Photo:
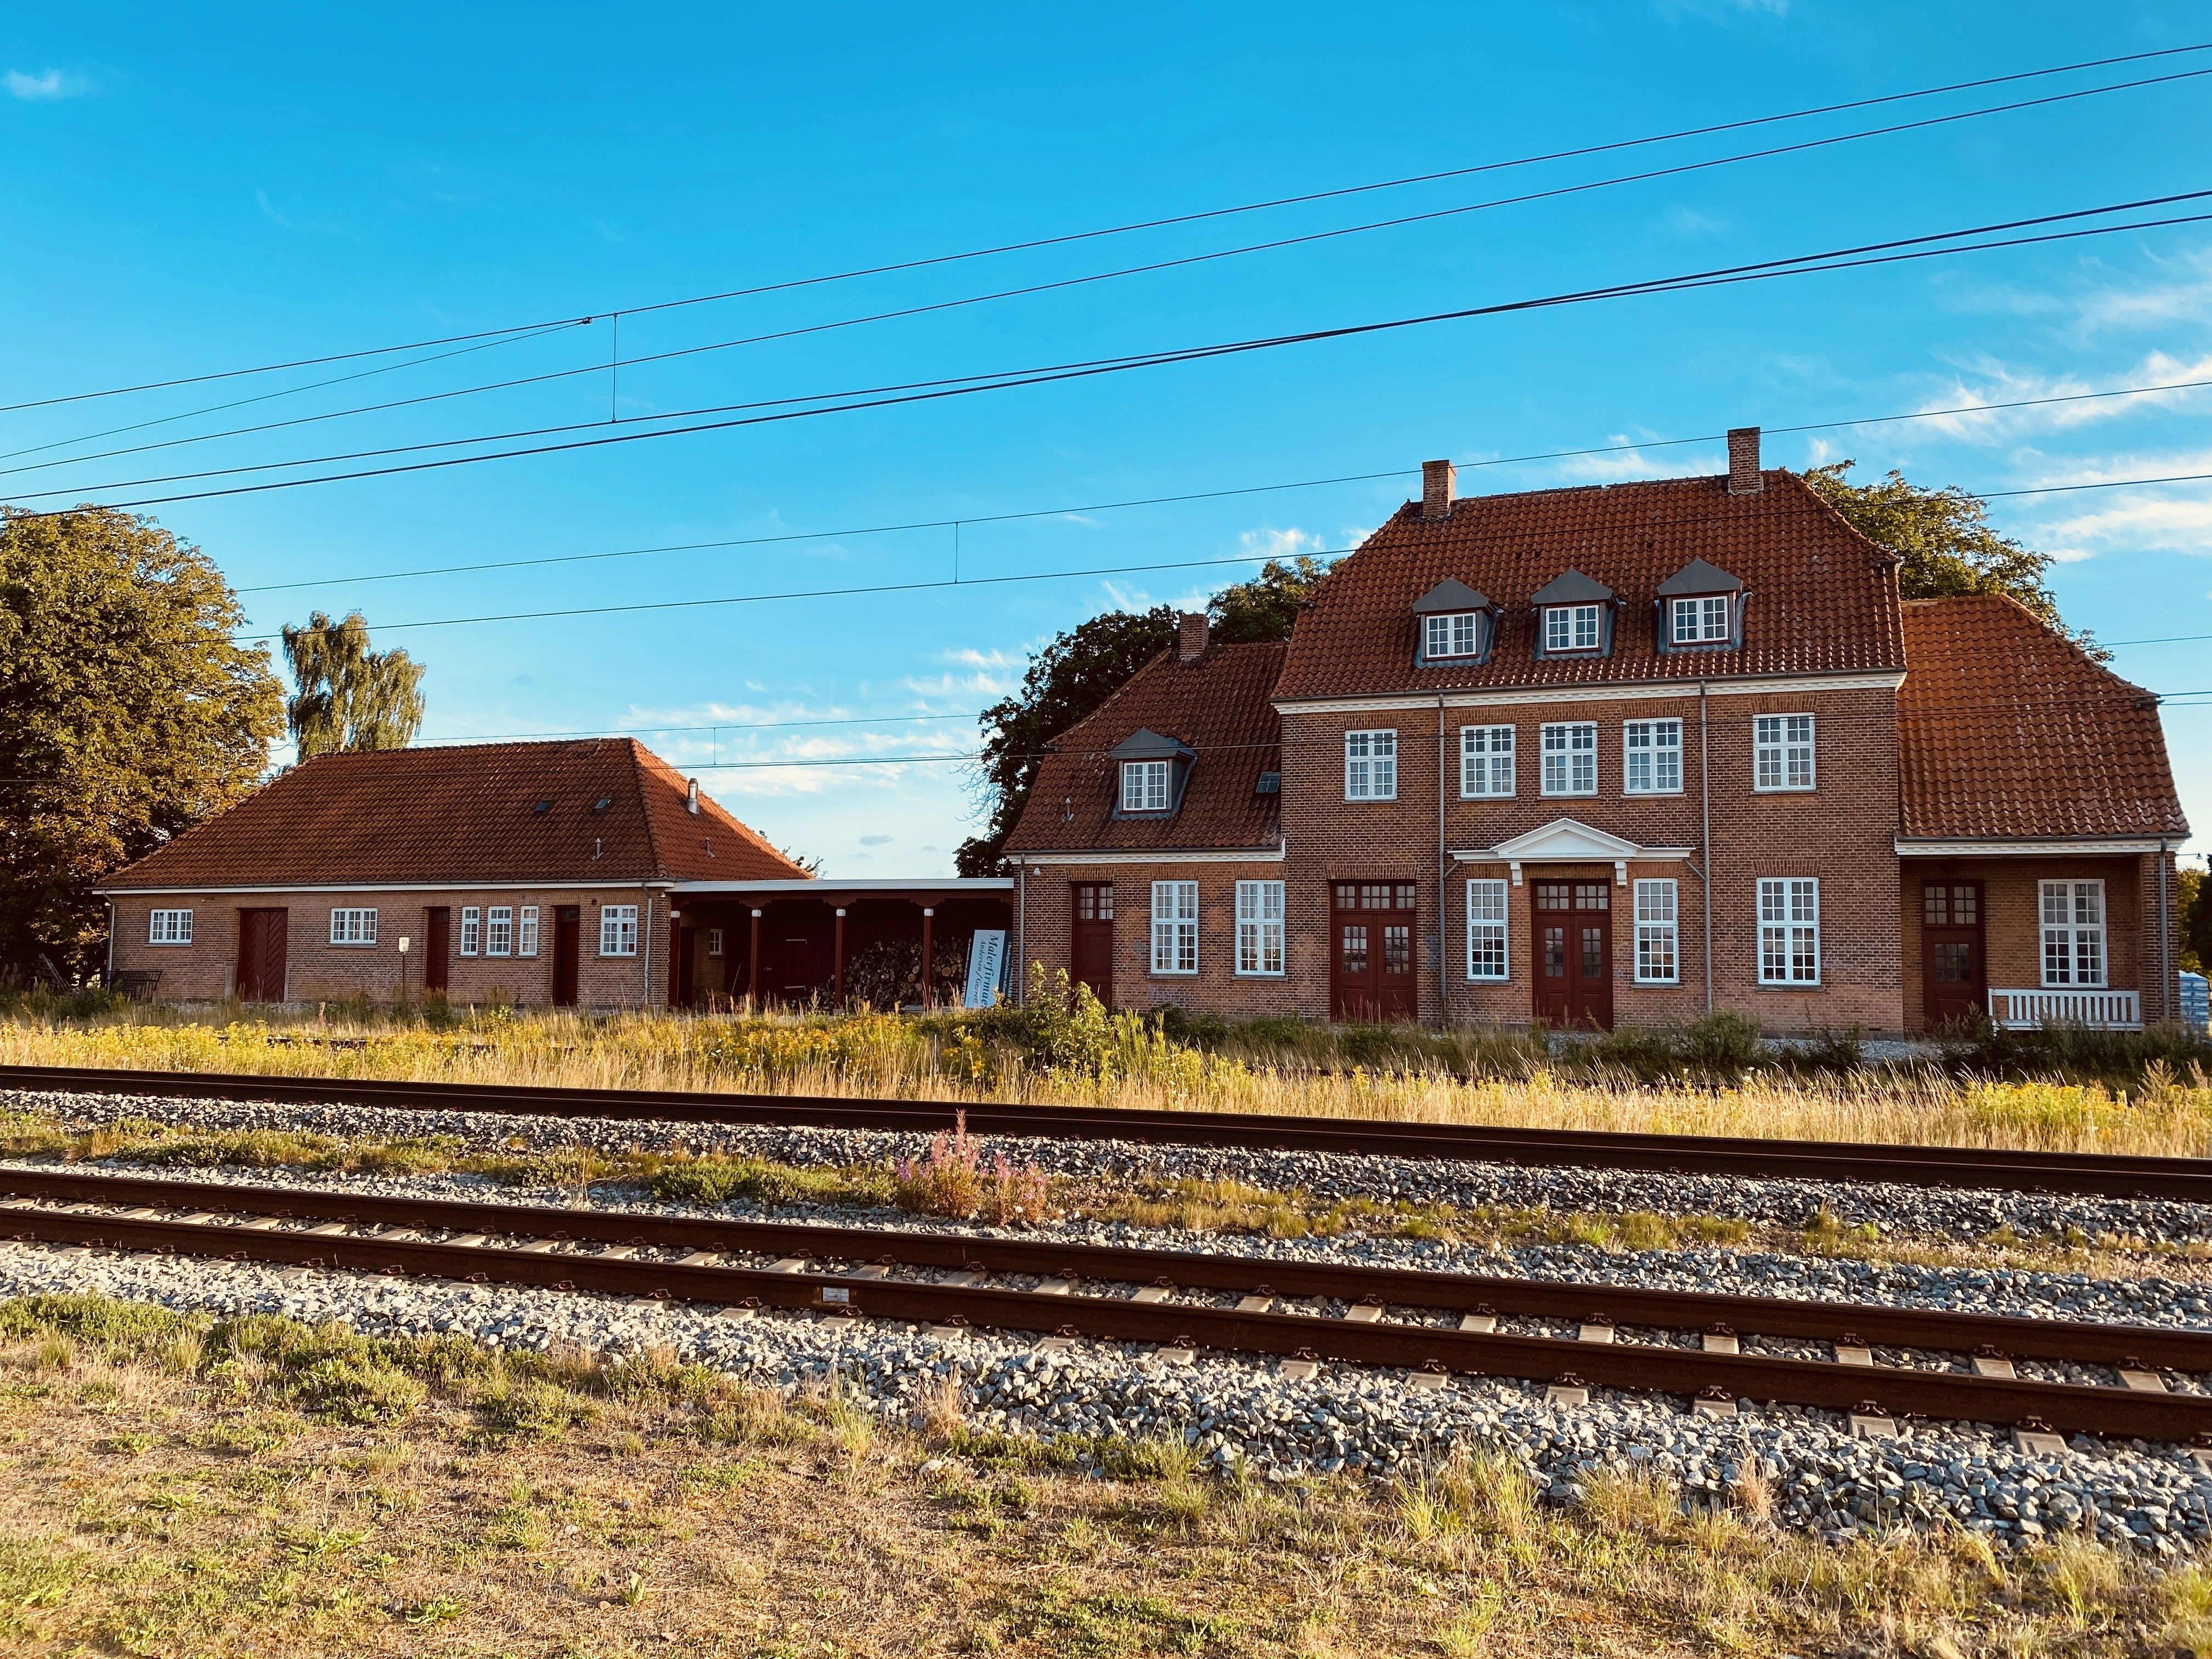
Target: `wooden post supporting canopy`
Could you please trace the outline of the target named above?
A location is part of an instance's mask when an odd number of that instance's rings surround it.
[[[763,912],[759,907],[750,909],[749,951],[747,961],[747,1000],[751,1012],[758,1012],[763,1005],[760,994],[761,982],[761,922]]]
[[[921,955],[921,1005],[926,1012],[933,1008],[933,991],[932,969],[933,959],[933,906],[926,904],[922,908]]]
[[[844,975],[846,963],[845,935],[846,907],[840,905],[835,908],[833,1006],[842,1010],[845,1000]]]

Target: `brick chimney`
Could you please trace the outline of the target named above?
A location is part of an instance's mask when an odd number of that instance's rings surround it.
[[[1760,428],[1754,427],[1731,428],[1727,434],[1729,461],[1728,493],[1733,495],[1761,493],[1764,486],[1760,465]]]
[[[1422,516],[1426,519],[1439,519],[1449,515],[1455,498],[1455,469],[1449,459],[1426,460],[1423,465],[1424,483]]]
[[[1179,618],[1179,660],[1185,663],[1193,662],[1203,655],[1207,647],[1209,635],[1209,620],[1206,612],[1182,613]]]

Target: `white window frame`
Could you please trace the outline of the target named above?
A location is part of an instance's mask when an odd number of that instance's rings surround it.
[[[535,957],[538,955],[539,935],[539,908],[532,904],[519,908],[516,953],[520,957]]]
[[[193,911],[189,908],[152,909],[149,915],[148,945],[156,946],[190,946],[193,941]]]
[[[1506,725],[1461,727],[1461,799],[1509,799],[1516,793],[1516,726]]]
[[[1819,882],[1817,878],[1762,878],[1758,880],[1759,981],[1761,985],[1795,988],[1818,987],[1821,981],[1819,911]]]
[[[1397,796],[1395,728],[1347,731],[1345,735],[1345,799],[1349,800],[1395,800]]]
[[[1795,793],[1812,791],[1816,788],[1816,743],[1814,715],[1808,714],[1764,714],[1754,716],[1754,793]]]
[[[638,931],[640,907],[635,904],[617,905],[608,904],[600,908],[600,934],[599,955],[602,957],[630,957],[638,955]]]
[[[1601,651],[1603,643],[1602,606],[1597,603],[1545,606],[1545,652],[1547,655],[1587,653]]]
[[[1285,971],[1285,945],[1284,913],[1285,884],[1282,881],[1241,880],[1236,884],[1237,945],[1235,973],[1240,976],[1282,977]]]
[[[1677,647],[1728,643],[1732,638],[1731,599],[1726,596],[1676,598],[1670,601],[1669,641]]]
[[[1675,794],[1683,793],[1683,723],[1679,718],[1623,722],[1623,793],[1633,795]]]
[[[484,953],[486,957],[507,957],[512,954],[513,940],[513,907],[489,907],[485,914]]]
[[[1197,881],[1157,881],[1152,884],[1152,971],[1154,975],[1182,976],[1196,975],[1198,969],[1199,901]]]
[[[1431,614],[1424,618],[1424,659],[1432,661],[1479,656],[1480,649],[1480,611]]]
[[[2107,919],[2104,880],[2045,879],[2038,884],[2041,948],[2041,986],[2045,988],[2106,988],[2108,981]]]
[[[333,945],[353,947],[374,947],[377,942],[377,910],[373,908],[346,907],[331,908],[329,942]]]
[[[1542,796],[1567,798],[1595,796],[1597,793],[1597,723],[1578,721],[1548,723],[1542,725],[1540,791]]]
[[[1170,810],[1170,766],[1167,760],[1141,760],[1121,763],[1121,811],[1125,813],[1161,813]]]
[[[1634,983],[1664,985],[1680,984],[1679,896],[1677,882],[1671,878],[1638,879],[1634,883],[1634,912],[1635,938]]]
[[[458,953],[460,957],[474,958],[479,955],[482,938],[482,912],[479,907],[462,907],[459,940]]]
[[[1498,983],[1510,980],[1509,882],[1503,878],[1469,878],[1467,883],[1467,979],[1471,982]]]
[[[721,927],[711,927],[707,930],[707,955],[711,958],[719,958],[725,955],[725,933]]]

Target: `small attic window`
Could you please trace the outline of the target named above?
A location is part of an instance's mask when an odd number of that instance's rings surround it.
[[[1179,740],[1141,728],[1111,751],[1116,764],[1115,817],[1170,817],[1179,809],[1195,752]]]
[[[611,797],[601,797],[594,802],[591,810],[595,813],[605,812],[612,805]]]
[[[1597,651],[1601,647],[1601,607],[1596,605],[1547,607],[1544,612],[1545,647],[1547,654]]]
[[[1538,619],[1536,653],[1539,659],[1577,655],[1610,655],[1613,641],[1615,596],[1612,589],[1571,568],[1533,595],[1530,602]]]
[[[1263,795],[1279,794],[1280,791],[1280,773],[1274,770],[1260,773],[1255,787],[1255,793]]]
[[[1484,595],[1455,579],[1446,579],[1414,603],[1413,609],[1418,626],[1416,665],[1469,660],[1479,664],[1486,658],[1491,642],[1491,622],[1494,608]]]
[[[1698,558],[1661,584],[1656,591],[1659,643],[1663,652],[1726,650],[1741,645],[1744,599],[1748,596],[1741,580]]]
[[[541,799],[536,802],[532,809],[533,814],[542,815],[550,811],[553,803],[550,799]]]

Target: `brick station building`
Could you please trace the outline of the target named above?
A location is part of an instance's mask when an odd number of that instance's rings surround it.
[[[879,938],[957,941],[979,927],[1006,928],[1012,880],[821,884],[640,744],[626,738],[434,747],[316,757],[109,878],[111,981],[167,1000],[306,1004],[365,994],[380,1001],[441,992],[454,1002],[606,1008],[842,1000],[844,971],[854,953]]]
[[[1316,590],[1286,646],[1210,644],[1204,617],[1184,617],[1181,641],[1051,745],[1006,854],[1017,873],[1020,959],[1066,967],[1115,1007],[1185,1006],[1232,1014],[1596,1026],[1660,1023],[1723,1008],[1749,1012],[1771,1030],[1923,1031],[1984,1012],[2016,1026],[2057,1019],[2119,1029],[2176,1017],[2174,849],[2187,836],[2152,696],[2112,674],[2007,598],[1900,600],[1895,557],[1862,538],[1791,472],[1760,469],[1757,428],[1731,432],[1727,475],[1458,500],[1449,463],[1427,463],[1424,488]]]

